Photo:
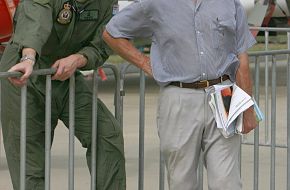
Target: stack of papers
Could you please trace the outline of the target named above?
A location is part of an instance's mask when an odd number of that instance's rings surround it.
[[[222,134],[227,138],[235,134],[241,134],[243,127],[243,121],[242,116],[243,118],[243,112],[253,105],[256,113],[257,119],[259,121],[263,120],[263,115],[257,104],[253,98],[240,88],[235,84],[223,85],[214,85],[211,95],[211,99],[209,104],[214,114],[215,119],[217,124],[217,128],[221,129]]]

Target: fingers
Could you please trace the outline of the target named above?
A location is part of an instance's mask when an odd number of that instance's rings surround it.
[[[242,134],[247,134],[248,133],[257,127],[259,125],[255,122],[250,124],[248,123],[246,123],[244,122]]]
[[[243,129],[242,133],[245,134],[249,133],[251,131],[257,127],[258,126],[258,122],[257,121],[254,113],[252,112],[244,112],[243,125]]]
[[[64,67],[61,63],[60,60],[56,61],[52,66],[52,68],[56,68],[56,73],[52,76],[52,80],[62,80],[63,77]]]
[[[55,62],[52,67],[55,68],[56,68],[56,73],[52,76],[52,80],[58,80],[62,81],[66,80],[75,72],[76,68],[76,64],[72,61],[67,61],[66,59],[62,59]]]
[[[14,78],[10,77],[7,79],[14,85],[20,87],[25,86],[23,85],[27,84],[27,79]]]
[[[28,79],[29,78],[31,74],[33,69],[33,65],[30,63],[20,62],[22,63],[17,64],[9,69],[8,72],[18,71],[24,74],[20,77],[9,77],[8,79],[13,85],[18,86],[22,86],[26,84]]]
[[[57,67],[56,73],[53,75],[52,80],[58,80],[63,81],[69,78],[71,75],[69,71],[69,69],[68,71],[64,65],[59,65],[59,67]]]

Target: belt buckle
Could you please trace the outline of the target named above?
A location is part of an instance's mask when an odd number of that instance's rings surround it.
[[[209,87],[209,81],[207,80],[201,80],[198,82],[203,83],[207,82],[206,83],[206,87],[204,88]]]

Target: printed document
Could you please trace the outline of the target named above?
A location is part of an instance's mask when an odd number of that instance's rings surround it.
[[[243,121],[242,116],[243,118],[243,112],[253,105],[254,105],[255,110],[258,121],[263,120],[263,115],[261,111],[256,103],[252,97],[250,96],[243,90],[234,83],[227,85],[213,85],[211,91],[211,99],[209,103],[212,110],[218,127],[221,131],[223,135],[227,138],[235,134],[241,134],[242,130]]]

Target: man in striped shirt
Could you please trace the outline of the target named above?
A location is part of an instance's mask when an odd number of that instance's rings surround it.
[[[149,76],[153,76],[161,88],[157,116],[157,124],[161,150],[164,157],[168,173],[169,190],[198,190],[197,171],[201,150],[203,152],[205,165],[207,169],[209,190],[241,190],[242,186],[239,167],[239,158],[240,136],[236,135],[225,139],[218,129],[212,112],[208,104],[210,97],[206,90],[209,86],[220,83],[236,82],[240,87],[250,95],[252,94],[252,82],[250,76],[248,56],[246,50],[256,42],[248,28],[245,12],[239,0],[178,0],[137,0],[117,14],[107,25],[102,37],[113,50],[127,60],[145,71]],[[150,58],[138,51],[129,40],[137,38],[150,38],[152,41]],[[257,126],[253,109],[252,107],[243,113],[243,133],[248,133]]]

